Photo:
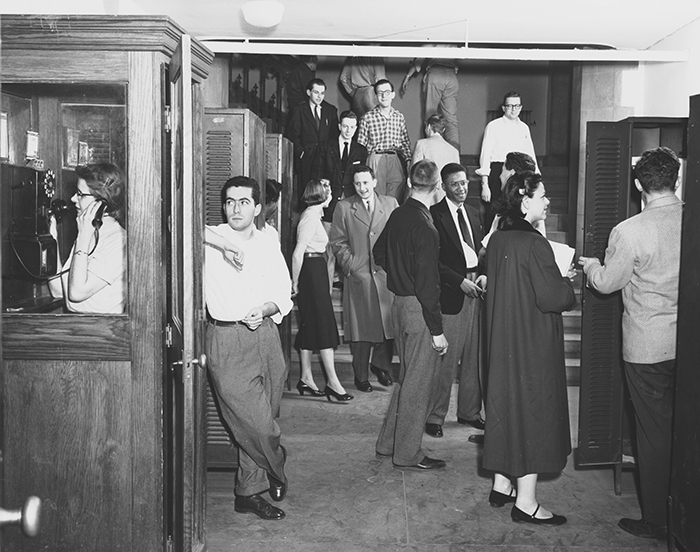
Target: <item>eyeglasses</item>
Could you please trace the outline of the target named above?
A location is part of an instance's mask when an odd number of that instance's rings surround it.
[[[376,95],[379,97],[385,97],[390,95],[393,91],[391,90],[386,90],[384,91],[380,91],[376,92]]]
[[[521,108],[522,106],[522,104],[507,104],[503,106],[506,109],[511,109],[516,110]]]
[[[93,194],[83,192],[78,189],[76,189],[75,195],[76,195],[80,198],[86,197],[93,196]]]

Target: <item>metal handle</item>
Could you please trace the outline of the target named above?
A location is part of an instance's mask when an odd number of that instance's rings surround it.
[[[207,358],[206,354],[202,353],[199,357],[200,358],[196,358],[191,361],[192,364],[198,366],[203,369],[207,369]]]
[[[20,525],[24,534],[28,537],[33,537],[38,534],[39,528],[41,505],[41,499],[35,496],[30,496],[22,509],[12,510],[6,510],[0,507],[0,527],[7,525]]]

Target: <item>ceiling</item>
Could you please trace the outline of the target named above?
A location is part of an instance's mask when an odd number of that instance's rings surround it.
[[[526,44],[592,44],[610,46],[620,49],[647,49],[700,16],[700,2],[684,0],[587,0],[576,2],[569,0],[531,0],[526,2],[515,0],[279,0],[286,6],[282,22],[272,30],[260,30],[245,23],[239,10],[245,0],[132,0],[148,14],[167,14],[198,38],[268,38],[279,40],[431,41],[464,42],[467,36],[470,43]]]
[[[240,7],[245,0],[4,0],[0,13],[63,14],[133,14],[168,15],[188,32],[200,40],[221,39],[230,41],[248,39],[253,43],[260,40],[347,43],[417,44],[427,42],[448,42],[484,46],[536,47],[546,45],[594,45],[626,50],[645,50],[700,17],[700,2],[689,0],[588,0],[575,2],[568,0],[324,0],[279,0],[286,6],[281,23],[272,29],[261,29],[248,25],[242,18]]]

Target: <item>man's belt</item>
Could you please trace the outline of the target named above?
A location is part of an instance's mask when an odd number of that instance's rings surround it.
[[[305,258],[311,258],[320,257],[324,257],[325,255],[324,253],[320,252],[305,252],[304,255]]]
[[[381,151],[377,151],[372,153],[383,155],[396,155],[398,151],[394,150],[383,150]]]
[[[209,316],[207,318],[208,322],[216,326],[225,327],[230,327],[239,325],[247,327],[243,321],[225,321],[217,320]]]
[[[478,272],[478,266],[475,267],[466,269],[466,273],[474,273]]]

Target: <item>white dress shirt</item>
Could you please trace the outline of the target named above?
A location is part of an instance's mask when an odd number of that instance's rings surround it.
[[[478,266],[478,256],[475,250],[468,245],[465,241],[460,228],[457,211],[461,209],[466,225],[467,229],[470,235],[471,242],[474,243],[474,238],[470,223],[466,211],[463,206],[456,206],[449,198],[446,202],[448,206],[458,233],[461,238],[467,269],[472,269]]]

